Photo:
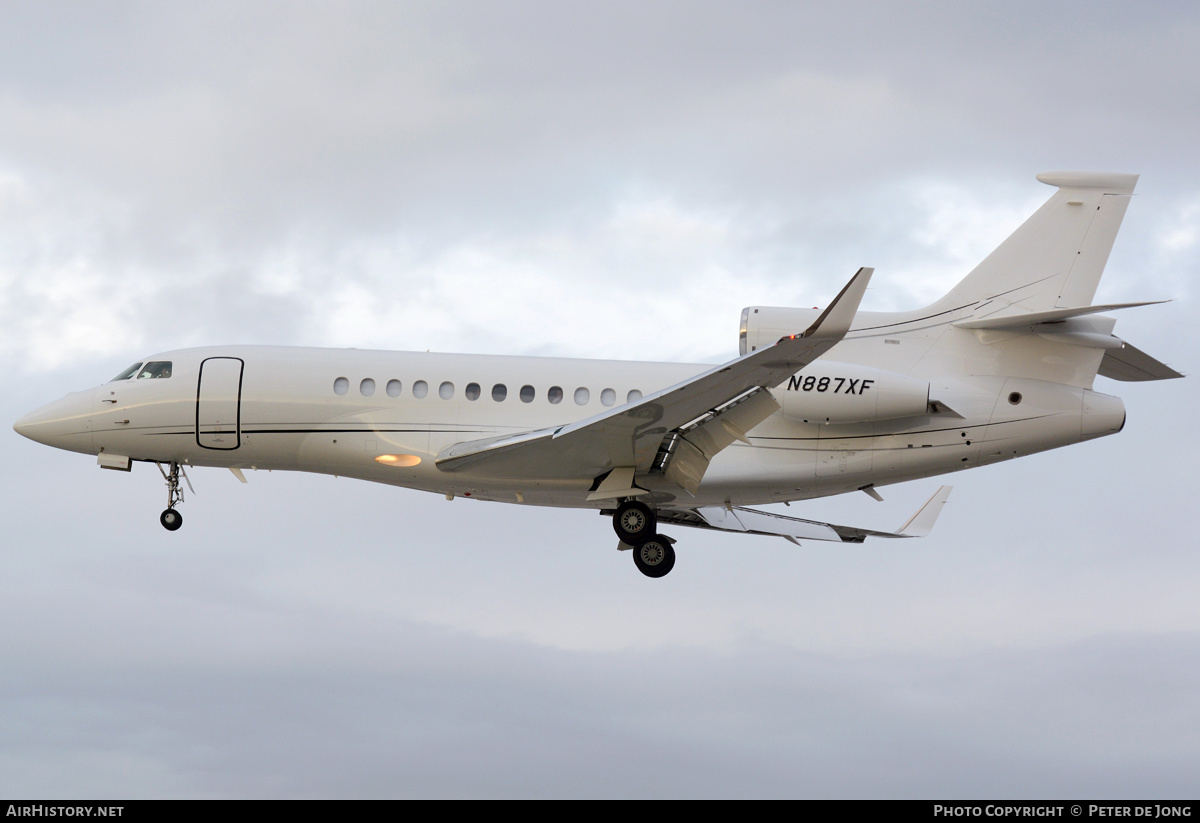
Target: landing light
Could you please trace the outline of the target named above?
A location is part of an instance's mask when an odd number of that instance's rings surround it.
[[[379,456],[375,458],[376,462],[387,465],[399,467],[410,467],[415,466],[421,463],[421,457],[415,455],[403,454],[389,454]]]

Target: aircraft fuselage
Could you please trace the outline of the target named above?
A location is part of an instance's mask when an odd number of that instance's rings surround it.
[[[594,480],[556,476],[556,466],[530,467],[530,478],[514,479],[438,469],[437,454],[454,443],[573,423],[685,380],[711,366],[689,364],[254,346],[230,346],[172,351],[148,357],[145,363],[170,363],[170,377],[116,380],[63,398],[17,421],[16,430],[35,440],[78,452],[181,465],[318,472],[456,496],[549,506],[602,507],[585,500]],[[976,376],[938,384],[938,402],[916,414],[888,420],[824,424],[777,412],[747,434],[750,445],[738,442],[717,454],[689,506],[746,505],[805,499],[947,473],[1117,432],[1125,422],[1122,401],[1087,389],[1039,380]],[[806,397],[832,403],[836,387],[852,401],[881,389],[878,380],[853,377],[855,366],[822,359],[804,371],[803,378],[773,390],[787,411],[805,407]],[[650,474],[637,478],[658,503],[672,502],[681,492]]]

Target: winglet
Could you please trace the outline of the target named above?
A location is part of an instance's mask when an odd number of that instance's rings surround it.
[[[917,512],[897,530],[896,535],[907,537],[925,537],[930,533],[938,517],[952,490],[952,486],[941,486]]]
[[[874,271],[872,267],[861,267],[830,304],[810,327],[800,336],[805,338],[818,337],[832,337],[840,340],[849,330]]]

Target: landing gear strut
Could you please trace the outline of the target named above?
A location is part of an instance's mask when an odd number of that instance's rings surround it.
[[[181,476],[188,486],[189,490],[194,491],[185,472],[177,462],[171,461],[169,465],[169,472],[163,468],[162,463],[156,463],[167,484],[168,494],[168,506],[160,516],[160,524],[169,531],[176,531],[182,526],[183,520],[182,515],[175,509],[176,505],[184,501],[184,496],[179,482]]]

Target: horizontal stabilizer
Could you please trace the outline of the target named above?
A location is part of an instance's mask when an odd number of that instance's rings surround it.
[[[1132,194],[1139,177],[1135,174],[1076,171],[1053,171],[1037,174],[1036,179],[1044,184],[1060,188],[1080,190],[1096,190],[1111,194]]]
[[[1159,304],[1169,301],[1149,301],[1143,302],[1087,306],[1034,312],[1024,312],[1017,314],[995,315],[953,323],[956,327],[970,329],[1009,330],[1032,326],[1038,324],[1060,322],[1070,318],[1119,309]]]
[[[1125,382],[1137,382],[1181,378],[1182,374],[1128,343],[1124,341],[1121,347],[1107,350],[1100,364],[1098,373],[1102,376]]]
[[[929,534],[952,490],[951,486],[941,486],[924,505],[895,532],[884,532],[807,520],[741,507],[705,507],[694,509],[659,509],[658,524],[670,523],[701,528],[782,537],[792,542],[805,539],[834,542],[863,543],[866,537],[903,538],[923,537]]]

